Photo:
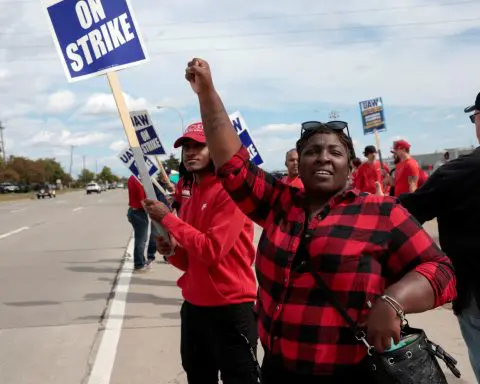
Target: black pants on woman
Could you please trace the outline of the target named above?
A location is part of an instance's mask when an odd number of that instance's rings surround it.
[[[219,371],[224,384],[258,384],[258,379],[256,368],[251,352],[250,346],[256,355],[257,341],[257,327],[252,303],[246,303],[215,307],[199,307],[184,301],[181,311],[181,350],[182,364],[187,376],[189,384],[218,384]]]
[[[270,355],[266,349],[262,367],[262,384],[364,384],[368,384],[370,382],[366,376],[366,372],[361,366],[361,365],[348,367],[344,371],[332,376],[310,375],[304,375],[287,370],[279,359]]]

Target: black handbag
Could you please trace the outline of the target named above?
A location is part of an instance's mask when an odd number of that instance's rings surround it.
[[[460,379],[460,371],[456,368],[457,362],[452,356],[447,353],[438,345],[430,341],[423,330],[409,327],[408,322],[402,326],[401,339],[409,344],[394,350],[378,353],[368,343],[365,332],[359,329],[354,321],[340,303],[334,294],[315,271],[309,255],[306,264],[316,283],[325,295],[327,300],[340,314],[351,329],[356,339],[364,344],[367,349],[367,356],[363,363],[366,367],[370,383],[383,384],[449,384],[436,358],[443,360],[447,366],[456,377]]]

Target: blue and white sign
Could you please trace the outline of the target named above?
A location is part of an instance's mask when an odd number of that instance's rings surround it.
[[[364,135],[366,135],[375,132],[386,131],[385,112],[384,114],[383,102],[381,97],[359,102],[360,107],[362,122],[364,131]]]
[[[128,0],[42,0],[47,11],[55,44],[60,55],[62,63],[69,82],[81,80],[113,71],[122,69],[145,62],[148,58],[141,35],[133,14]]]
[[[131,148],[127,148],[121,152],[120,152],[118,156],[123,164],[129,169],[134,176],[141,180],[139,171],[135,161],[133,152]],[[144,156],[145,161],[150,177],[154,176],[160,171],[153,163],[150,159]]]
[[[263,164],[263,160],[251,136],[250,135],[248,128],[245,121],[239,112],[235,112],[229,116],[232,121],[233,126],[235,129],[241,140],[243,145],[246,147],[250,154],[250,159],[255,165],[259,166]]]
[[[155,130],[151,119],[148,111],[144,110],[145,111],[136,111],[130,112],[131,120],[136,132],[136,134],[143,152],[144,154],[149,155],[165,155],[166,152]]]

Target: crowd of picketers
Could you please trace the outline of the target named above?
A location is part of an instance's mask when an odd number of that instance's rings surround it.
[[[480,227],[480,146],[472,154],[447,162],[424,181],[419,165],[410,155],[410,144],[402,140],[395,142],[392,150],[396,160],[394,176],[376,160],[376,147],[365,147],[365,162],[358,164],[346,121],[303,122],[295,148],[286,154],[287,177],[279,179],[253,164],[234,129],[220,97],[215,88],[208,62],[195,58],[186,67],[186,78],[199,99],[201,122],[190,125],[174,145],[182,150],[182,171],[171,202],[160,196],[158,200],[146,199],[140,183],[133,178],[129,181],[130,203],[129,218],[135,230],[135,272],[146,272],[157,254],[168,255],[166,262],[184,272],[178,281],[184,300],[181,310],[181,360],[190,384],[217,384],[220,377],[225,384],[340,383],[377,382],[368,363],[373,354],[381,355],[405,345],[405,315],[424,312],[454,301],[454,310],[469,349],[472,366],[480,382],[480,243],[477,232]],[[480,141],[480,93],[473,106],[466,108]],[[438,221],[441,249],[421,224],[436,217]],[[154,234],[147,240],[149,218],[169,231],[169,241]],[[264,230],[256,250],[254,244],[254,222]],[[257,359],[257,346],[264,348],[263,361]],[[145,242],[149,243],[146,261],[143,253]],[[453,360],[446,359],[449,368]]]

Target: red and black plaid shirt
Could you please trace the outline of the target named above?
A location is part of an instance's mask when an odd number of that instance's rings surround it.
[[[366,355],[366,348],[355,339],[353,333],[335,309],[330,305],[317,287],[313,278],[297,259],[302,254],[300,245],[305,223],[305,197],[303,191],[288,187],[250,162],[247,150],[243,147],[218,173],[231,196],[243,212],[265,229],[258,247],[256,266],[259,288],[258,298],[259,334],[261,341],[273,356],[279,356],[288,370],[303,374],[329,375],[361,361]],[[374,301],[378,295],[383,294],[385,288],[411,271],[417,271],[429,280],[435,293],[435,305],[439,306],[455,298],[455,279],[450,262],[413,217],[392,198],[371,195],[363,196],[356,190],[349,190],[333,199],[322,213],[307,223],[310,236],[307,248],[315,268],[321,277],[356,321],[368,312],[367,301]]]

